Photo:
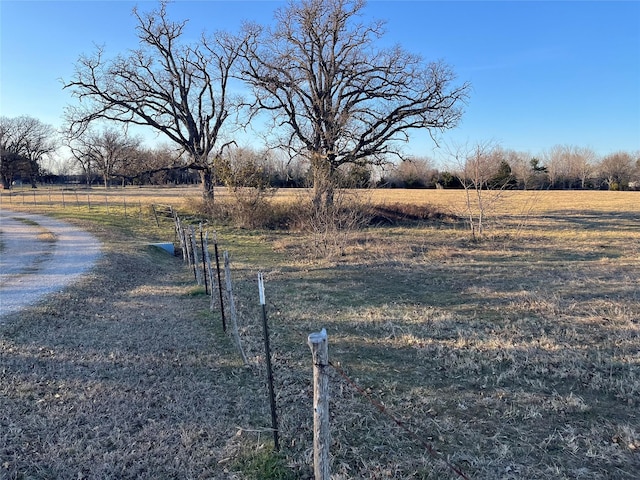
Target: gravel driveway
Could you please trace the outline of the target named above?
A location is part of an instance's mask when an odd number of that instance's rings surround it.
[[[60,291],[92,267],[100,256],[101,244],[94,236],[72,225],[44,216],[4,210],[0,210],[0,324],[6,315],[17,312],[26,306],[34,304],[44,299],[47,294]]]

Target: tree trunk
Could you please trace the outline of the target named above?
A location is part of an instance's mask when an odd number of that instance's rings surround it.
[[[335,184],[334,186],[335,169],[330,162],[325,159],[318,159],[312,161],[314,190],[313,200],[313,204],[316,209],[328,210],[329,208],[333,206],[334,200]]]
[[[202,194],[205,201],[214,201],[214,186],[213,171],[209,168],[204,169],[200,170],[200,177],[203,188]]]
[[[31,187],[33,188],[37,188],[37,178],[39,170],[39,167],[37,162],[32,160],[29,163],[29,172]]]

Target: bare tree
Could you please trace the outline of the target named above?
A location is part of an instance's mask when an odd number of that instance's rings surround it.
[[[569,175],[569,164],[565,155],[566,149],[563,145],[556,145],[548,149],[544,154],[544,160],[547,167],[547,172],[549,179],[552,188],[563,188]]]
[[[578,188],[585,189],[588,185],[588,180],[594,175],[597,156],[594,151],[588,148],[565,145],[556,145],[546,152],[546,161],[549,177],[552,187],[559,188]]]
[[[73,139],[68,145],[73,155],[78,161],[89,178],[93,172],[102,175],[105,188],[109,188],[112,178],[119,177],[125,179],[132,164],[136,162],[140,149],[141,141],[139,137],[132,137],[113,128],[107,128],[99,132],[90,129],[84,130],[82,134]]]
[[[62,177],[63,182],[67,181],[71,176],[82,172],[78,169],[79,165],[76,159],[71,156],[65,156],[52,159],[49,163],[49,169],[52,174]]]
[[[589,180],[593,177],[596,170],[597,154],[592,149],[585,147],[575,147],[572,152],[571,171],[579,180],[581,190],[587,188]]]
[[[633,166],[632,164],[631,180],[629,183],[629,188],[633,190],[640,190],[640,149],[632,155],[634,159]]]
[[[520,152],[513,150],[505,150],[503,153],[505,161],[509,164],[513,175],[517,182],[519,187],[526,190],[526,189],[530,188],[533,183],[532,175],[531,154],[524,152]]]
[[[631,154],[627,152],[616,152],[603,158],[599,165],[599,172],[602,180],[609,190],[620,190],[628,188],[634,168],[634,160]]]
[[[126,168],[126,174],[132,179],[137,179],[140,183],[163,184],[171,182],[179,182],[181,177],[190,175],[184,173],[189,169],[175,165],[181,165],[181,151],[174,148],[167,144],[163,144],[150,149],[138,149],[135,161]]]
[[[269,179],[269,173],[270,153],[267,151],[258,151],[251,148],[234,146],[234,147],[227,149],[220,162],[219,169],[219,176],[230,190],[235,190],[247,188],[253,188],[262,190],[270,188]]]
[[[276,150],[270,150],[267,159],[267,168],[269,173],[271,185],[277,187],[306,187],[309,185],[308,178],[309,169],[307,159],[298,156],[292,158],[288,156],[286,151],[280,149]]]
[[[472,146],[467,145],[454,147],[450,152],[456,174],[465,191],[465,204],[466,214],[473,240],[476,240],[484,234],[486,219],[503,195],[505,189],[509,184],[509,177],[500,184],[496,184],[495,179],[500,178],[499,173],[504,163],[504,154],[501,148],[492,142],[476,143]]]
[[[433,161],[426,157],[420,157],[418,158],[409,158],[402,161],[393,167],[386,176],[386,182],[389,186],[403,188],[420,188],[433,187],[437,181],[438,172],[433,165]]]
[[[231,36],[221,33],[210,38],[202,37],[199,43],[191,45],[181,42],[187,21],[176,22],[169,20],[164,1],[159,9],[143,15],[135,8],[133,12],[138,21],[139,48],[126,56],[118,56],[111,60],[104,59],[104,50],[100,48],[91,56],[81,56],[77,62],[74,78],[65,85],[81,103],[67,109],[71,132],[80,133],[93,121],[104,120],[151,127],[182,148],[189,156],[190,162],[186,167],[200,171],[204,198],[213,199],[214,161],[225,145],[221,145],[223,129],[230,115],[237,110],[238,101],[231,98],[228,87],[231,68],[237,57],[238,47]]]
[[[273,29],[252,25],[246,25],[247,41],[242,51],[243,61],[242,75],[255,90],[257,111],[272,112],[277,132],[286,129],[286,136],[281,139],[284,145],[309,159],[313,175],[314,205],[327,207],[332,204],[338,169],[343,164],[381,164],[391,155],[400,155],[400,143],[407,141],[411,129],[425,129],[432,133],[456,126],[462,115],[462,105],[468,96],[469,84],[454,85],[455,76],[450,67],[441,62],[426,62],[420,57],[407,52],[398,46],[390,49],[379,49],[375,43],[383,36],[383,22],[359,23],[358,18],[365,5],[364,0],[290,0],[287,6],[276,11],[276,25]]]
[[[22,116],[14,118],[0,117],[0,151],[1,155],[0,166],[0,174],[4,188],[10,188],[14,177],[18,175],[26,176],[31,183],[32,187],[36,188],[36,182],[40,169],[40,163],[44,157],[56,151],[58,147],[58,139],[57,134],[53,127],[29,116]]]

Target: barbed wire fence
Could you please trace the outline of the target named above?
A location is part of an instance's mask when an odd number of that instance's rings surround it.
[[[249,349],[256,355],[248,356],[246,352],[248,341],[246,332],[251,329],[241,330],[239,325],[247,323],[247,319],[240,319],[232,279],[231,256],[228,250],[223,251],[224,269],[220,267],[217,232],[213,231],[213,257],[208,240],[210,233],[199,220],[194,220],[186,229],[182,218],[174,214],[176,234],[179,239],[182,259],[193,272],[195,282],[200,286],[204,285],[209,298],[209,307],[212,312],[217,308],[221,315],[223,331],[227,332],[226,319],[230,318],[233,342],[245,366],[260,368],[263,361],[267,371],[267,381],[272,418],[272,429],[275,450],[279,450],[279,432],[276,399],[278,395],[274,391],[274,384],[268,325],[266,315],[266,305],[263,273],[258,271],[258,299],[255,303],[262,307],[263,317],[263,340],[265,347],[263,354],[256,354],[256,345],[249,345]],[[313,396],[314,425],[313,460],[314,475],[316,480],[329,480],[329,447],[331,443],[329,423],[329,373],[333,371],[332,381],[342,382],[377,411],[389,422],[397,426],[407,438],[422,448],[435,460],[443,464],[449,472],[462,479],[469,479],[462,469],[449,460],[422,436],[418,434],[404,421],[394,414],[355,380],[350,377],[343,366],[338,362],[330,361],[326,353],[318,356],[314,338],[323,337],[327,341],[326,331],[309,334],[309,345],[312,350],[312,367],[314,371]],[[281,409],[287,408],[281,404]]]

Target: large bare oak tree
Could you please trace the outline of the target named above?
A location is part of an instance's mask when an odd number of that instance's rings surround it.
[[[169,20],[165,2],[158,9],[146,14],[133,10],[138,22],[139,48],[124,56],[120,55],[110,60],[105,58],[101,47],[91,56],[82,55],[77,62],[74,78],[63,87],[71,89],[79,104],[67,109],[71,133],[79,134],[97,119],[151,127],[182,148],[189,155],[189,164],[181,166],[199,170],[206,198],[213,198],[215,159],[224,147],[222,143],[223,129],[230,115],[237,111],[237,101],[230,96],[228,85],[231,69],[237,57],[238,49],[231,36],[221,33],[209,38],[204,36],[196,44],[184,44],[182,38],[186,21],[177,22]]]
[[[273,29],[249,23],[245,28],[249,39],[242,51],[242,77],[253,86],[256,99],[256,111],[272,111],[276,129],[285,129],[284,145],[310,159],[313,173],[315,205],[326,207],[332,205],[337,171],[342,164],[379,164],[392,154],[400,155],[400,144],[407,140],[411,130],[425,129],[432,133],[456,126],[462,115],[462,106],[468,94],[469,84],[454,85],[455,76],[451,68],[442,62],[428,62],[398,46],[390,49],[378,48],[377,42],[384,34],[382,22],[360,23],[359,18],[365,5],[364,0],[290,0],[287,6],[276,11],[276,23]]]

